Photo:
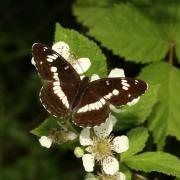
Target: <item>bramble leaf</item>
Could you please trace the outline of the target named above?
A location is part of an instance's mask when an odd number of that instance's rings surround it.
[[[70,49],[75,56],[76,58],[80,58],[85,57],[89,58],[91,62],[91,66],[90,68],[85,74],[90,77],[91,75],[95,73],[102,77],[106,77],[107,72],[106,61],[105,62],[106,59],[104,55],[102,54],[101,50],[96,43],[84,36],[77,32],[78,31],[63,28],[60,24],[57,23],[56,26],[55,35],[55,39],[54,43],[59,41],[63,41],[67,43],[69,45]]]
[[[179,122],[180,114],[180,110],[179,112],[180,106],[179,96],[180,88],[180,71],[176,68],[167,63],[160,62],[160,63],[153,64],[148,66],[143,69],[140,75],[140,78],[145,79],[150,84],[157,84],[161,85],[159,89],[158,98],[158,102],[154,107],[153,112],[149,118],[149,128],[153,133],[155,143],[157,144],[160,149],[164,147],[166,136],[170,135],[175,136],[179,141],[180,139],[180,120]]]
[[[176,0],[172,1],[168,0],[167,1],[161,0],[141,2],[135,1],[128,2],[118,1],[120,2],[115,1],[114,3],[111,1],[102,1],[105,3],[99,3],[99,1],[88,1],[78,0],[74,5],[74,13],[77,17],[78,21],[82,23],[89,28],[89,34],[97,39],[105,47],[113,51],[114,54],[125,57],[125,59],[131,61],[144,63],[151,62],[156,62],[162,60],[166,55],[171,48],[175,46],[175,51],[180,63],[180,25],[179,21],[180,17],[180,1]]]
[[[48,136],[50,132],[53,128],[55,128],[59,127],[58,122],[57,124],[57,119],[53,117],[48,117],[50,118],[45,119],[39,126],[32,130],[31,129],[31,133],[39,137],[44,136]]]
[[[132,169],[136,170],[137,171],[151,172],[154,171],[166,174],[175,176],[180,177],[180,161],[177,157],[167,153],[163,152],[146,152],[141,154],[133,156],[125,160],[125,164]]]
[[[142,151],[145,146],[147,140],[149,136],[148,133],[147,129],[142,127],[137,127],[139,128],[135,128],[129,131],[127,135],[129,139],[129,148],[126,152],[122,153],[121,153],[120,157],[121,155],[121,161],[125,161],[127,159],[125,158],[130,158],[130,156],[132,156],[137,153]]]
[[[127,128],[132,127],[135,125],[137,125],[143,123],[147,118],[151,112],[152,110],[152,108],[157,101],[157,97],[159,86],[157,85],[150,85],[148,89],[144,95],[142,96],[141,97],[138,103],[132,106],[127,106],[121,110],[123,111],[119,113],[114,113],[118,120],[115,127],[115,130],[123,129]]]

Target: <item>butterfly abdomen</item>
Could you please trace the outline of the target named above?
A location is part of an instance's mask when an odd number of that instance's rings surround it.
[[[78,106],[79,103],[84,94],[86,87],[87,89],[87,84],[89,83],[89,79],[90,78],[86,77],[82,79],[79,85],[79,87],[76,94],[75,95],[73,102],[70,108],[71,108],[71,111],[75,111],[77,106]]]

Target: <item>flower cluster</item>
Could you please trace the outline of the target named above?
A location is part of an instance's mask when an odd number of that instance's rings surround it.
[[[85,154],[81,152],[83,164],[84,167],[87,172],[93,172],[94,170],[95,163],[99,164],[102,168],[102,172],[107,175],[114,176],[118,176],[116,175],[120,173],[119,170],[119,163],[117,159],[115,157],[115,153],[121,153],[127,151],[129,147],[129,142],[128,137],[123,135],[121,136],[113,137],[110,133],[112,132],[113,128],[113,127],[116,122],[117,121],[115,117],[111,115],[109,115],[109,116],[104,124],[95,127],[91,129],[90,128],[86,128],[82,129],[82,130],[79,137],[80,143],[83,147],[81,148],[75,149],[75,154],[78,154],[77,151],[84,149]]]

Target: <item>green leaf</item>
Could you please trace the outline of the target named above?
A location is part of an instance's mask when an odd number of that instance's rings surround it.
[[[120,166],[120,172],[124,173],[126,177],[126,180],[131,180],[131,171],[128,169],[130,168],[128,168],[122,164]]]
[[[180,139],[180,120],[179,122],[180,114],[180,110],[179,112],[180,106],[179,96],[180,88],[180,71],[176,68],[172,66],[169,64],[161,62],[162,63],[158,63],[150,65],[144,68],[141,73],[140,77],[143,79],[147,80],[149,84],[159,84],[161,85],[159,89],[158,98],[158,102],[155,106],[153,110],[153,112],[149,118],[149,128],[153,133],[155,143],[159,146],[157,147],[162,149],[165,143],[166,136],[171,135],[171,136],[175,136],[179,141]]]
[[[137,153],[142,151],[145,146],[145,144],[149,136],[148,133],[147,129],[142,127],[137,127],[139,128],[135,128],[129,131],[127,135],[129,139],[129,147],[128,151],[125,152],[120,154],[121,158],[121,161],[123,161]]]
[[[180,161],[177,157],[167,153],[161,152],[147,152],[137,155],[133,156],[128,159],[126,159],[125,164],[132,169],[139,171],[150,172],[155,171],[169,175],[180,177]]]
[[[117,124],[116,122],[115,130],[118,130],[127,128],[132,127],[135,125],[137,125],[143,123],[147,118],[151,112],[152,110],[152,108],[157,101],[157,97],[159,86],[157,85],[150,85],[148,89],[144,95],[142,96],[141,97],[138,103],[132,106],[126,106],[124,110],[123,108],[123,111],[119,113],[114,113],[114,114],[118,120]]]
[[[125,57],[126,61],[127,60],[144,63],[151,62],[159,61],[163,59],[171,48],[171,47],[175,47],[177,56],[180,63],[180,20],[180,1],[176,0],[172,1],[168,0],[166,1],[162,0],[150,1],[145,3],[133,2],[114,1],[114,3],[105,1],[104,4],[100,4],[100,3],[94,0],[87,2],[83,0],[78,0],[74,5],[74,13],[77,17],[78,21],[89,27],[89,34],[97,39],[104,46],[112,50],[114,54]]]
[[[73,30],[63,28],[60,24],[56,23],[55,39],[54,43],[59,41],[63,41],[67,43],[69,45],[70,49],[70,51],[74,54],[76,58],[80,58],[85,57],[89,58],[91,62],[91,66],[89,70],[87,71],[86,75],[90,77],[91,75],[95,73],[102,77],[106,76],[107,74],[106,60],[104,55],[102,54],[101,50],[97,45],[96,43],[84,36]]]
[[[53,128],[55,128],[59,127],[58,122],[57,124],[57,119],[53,117],[48,117],[50,118],[45,119],[39,126],[32,130],[31,129],[31,133],[39,137],[44,136],[48,136],[50,132]]]

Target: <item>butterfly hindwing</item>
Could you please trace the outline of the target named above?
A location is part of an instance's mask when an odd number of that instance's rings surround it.
[[[53,89],[54,87],[53,82],[49,82],[49,83],[44,84],[41,90],[40,94],[40,98],[41,102],[46,110],[51,114],[57,117],[65,117],[68,113],[69,115],[69,104],[65,96],[64,95],[64,99],[60,100],[60,97],[56,94],[55,94]]]
[[[96,92],[91,92],[93,91],[89,90],[88,85],[86,89],[83,94],[83,95],[80,100],[80,101],[73,111],[73,115],[72,118],[73,122],[79,126],[86,127],[91,127],[99,125],[109,116],[110,108],[109,110],[109,105],[103,97],[97,96]]]
[[[147,84],[143,81],[131,78],[103,78],[105,79],[100,79],[89,83],[77,107],[76,106],[76,110],[73,115],[73,120],[77,125],[85,127],[91,127],[103,123],[108,116],[110,111],[109,108],[109,104],[111,104],[117,106],[124,105],[143,94],[147,88]]]

